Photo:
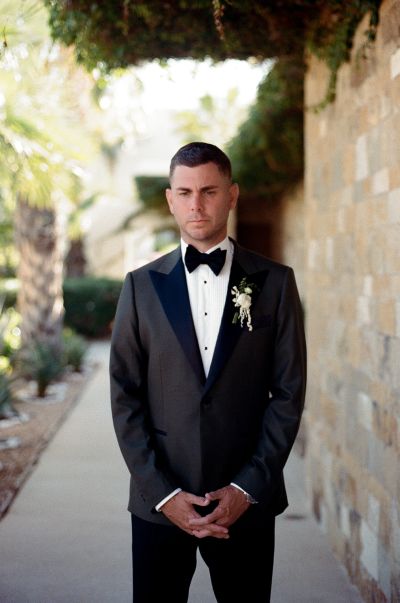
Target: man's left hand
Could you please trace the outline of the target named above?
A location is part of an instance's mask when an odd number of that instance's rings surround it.
[[[226,527],[231,525],[247,510],[250,505],[243,492],[233,486],[229,485],[227,486],[206,494],[205,498],[211,501],[219,501],[217,507],[209,514],[203,517],[190,519],[189,523],[193,528],[194,533],[197,527],[200,531],[203,526],[212,523]]]

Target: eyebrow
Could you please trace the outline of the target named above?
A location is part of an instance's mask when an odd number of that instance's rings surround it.
[[[202,192],[206,192],[210,190],[213,190],[218,188],[218,185],[207,185],[203,187],[201,187],[200,191]],[[192,190],[191,188],[185,187],[177,187],[176,190],[178,191],[187,192],[191,192]]]

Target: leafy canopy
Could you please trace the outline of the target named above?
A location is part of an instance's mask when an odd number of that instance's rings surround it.
[[[380,0],[277,0],[244,2],[240,0],[149,0],[145,2],[105,0],[44,0],[49,9],[49,21],[53,37],[68,45],[74,45],[78,61],[91,68],[100,63],[107,69],[136,64],[144,60],[189,57],[196,59],[208,57],[218,60],[229,58],[245,59],[251,57],[260,59],[302,55],[305,47],[317,53],[333,67],[347,59],[356,26],[365,14],[371,10],[371,26],[369,31],[372,37],[377,22]]]

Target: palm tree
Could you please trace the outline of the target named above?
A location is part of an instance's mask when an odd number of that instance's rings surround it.
[[[31,0],[23,4],[7,2],[0,9],[0,24],[4,23],[5,48],[1,62],[0,79],[0,148],[0,186],[4,194],[13,199],[15,206],[14,229],[19,258],[17,273],[20,283],[17,305],[22,317],[21,331],[24,345],[39,341],[60,346],[63,312],[62,284],[64,248],[62,207],[65,202],[65,192],[68,187],[68,177],[76,168],[76,161],[79,157],[75,123],[77,116],[76,105],[69,84],[74,78],[70,75],[74,67],[67,51],[61,51],[52,45],[47,29],[47,13],[40,2]]]

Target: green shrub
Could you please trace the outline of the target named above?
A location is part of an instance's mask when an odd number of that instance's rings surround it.
[[[7,418],[17,413],[13,408],[14,395],[13,394],[11,385],[14,379],[9,373],[8,371],[0,369],[0,419]]]
[[[18,368],[21,375],[26,378],[34,380],[37,384],[37,393],[38,397],[45,397],[48,385],[59,377],[63,371],[64,367],[61,355],[59,350],[53,346],[45,342],[37,341],[26,347],[22,348],[18,356]]]
[[[121,281],[113,279],[89,277],[66,279],[64,283],[64,301],[65,311],[64,324],[78,333],[88,337],[105,337],[110,335],[112,322],[114,318],[118,299],[122,285]]]
[[[122,281],[115,279],[92,277],[78,277],[66,279],[63,286],[65,312],[64,323],[78,333],[87,337],[108,337],[111,333],[111,325],[115,314],[117,302],[122,285]],[[18,281],[14,279],[2,279],[0,283],[0,298],[4,304],[4,308],[15,306],[18,289]]]
[[[1,358],[4,357],[12,363],[14,357],[21,345],[21,333],[19,325],[21,318],[19,313],[14,308],[10,307],[8,308],[0,307],[0,369],[2,368],[1,363]]]
[[[17,293],[19,284],[18,279],[14,278],[2,278],[0,281],[0,298],[2,302],[4,308],[16,306]]]
[[[74,371],[80,372],[81,371],[84,358],[87,351],[87,344],[84,338],[75,333],[71,328],[63,328],[63,361],[65,365],[72,367]]]

